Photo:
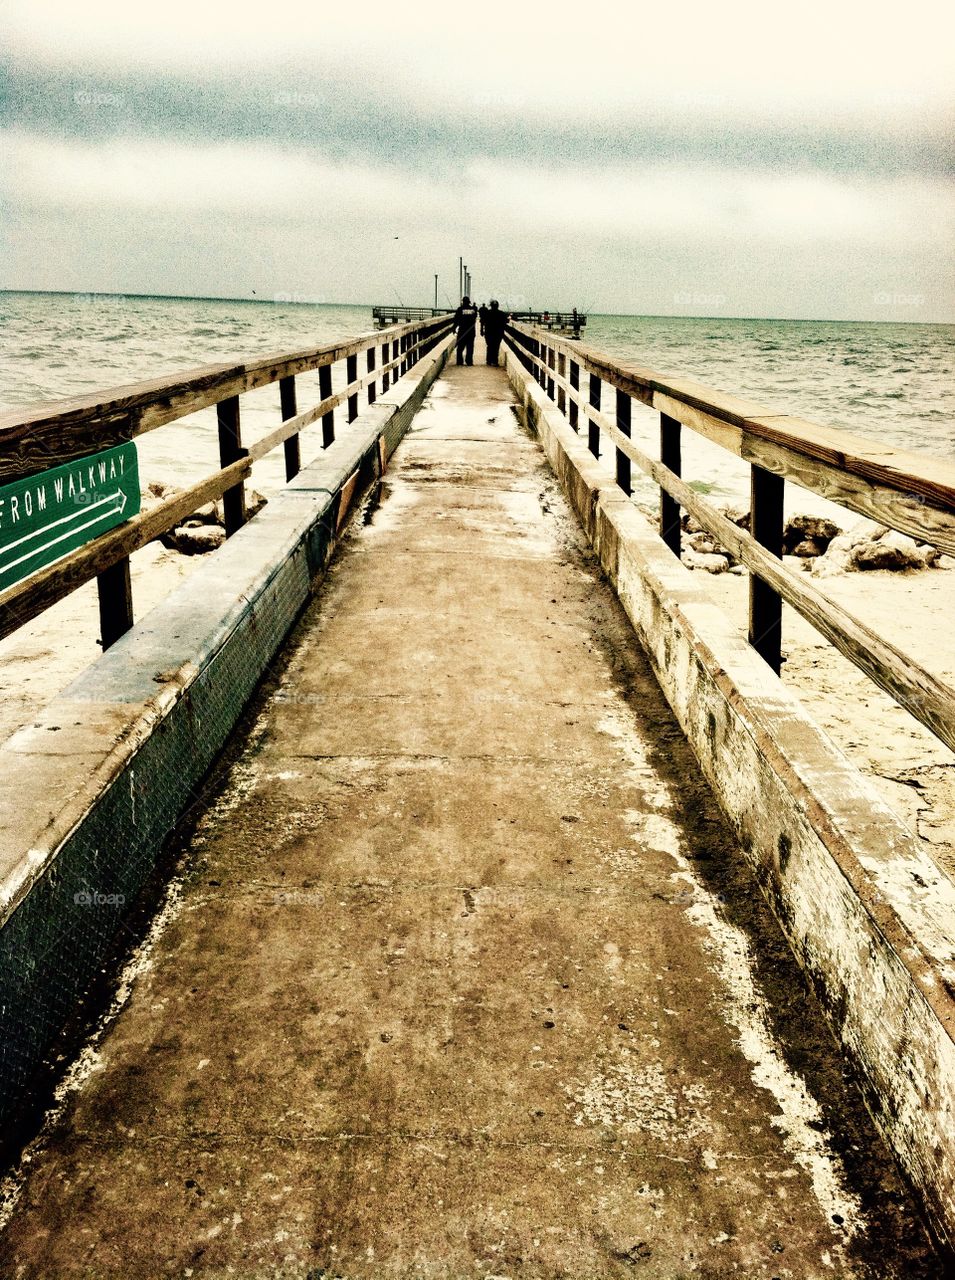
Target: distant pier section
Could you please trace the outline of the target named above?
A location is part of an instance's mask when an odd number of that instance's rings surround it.
[[[582,330],[587,325],[587,315],[574,308],[569,311],[536,311],[526,310],[512,311],[505,307],[512,321],[525,323],[570,337],[579,338]],[[447,315],[453,308],[449,307],[441,308],[407,306],[397,304],[375,304],[372,309],[374,328],[381,329],[394,325],[412,323]]]

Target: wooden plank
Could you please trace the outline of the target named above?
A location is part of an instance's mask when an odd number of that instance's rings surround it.
[[[366,354],[367,371],[370,373],[375,370],[376,358],[376,347],[368,347]],[[376,399],[376,381],[373,379],[368,381],[367,388],[367,397],[369,406],[374,404]]]
[[[955,504],[955,463],[945,459],[930,457],[838,428],[827,427],[787,415],[753,415],[745,423],[748,435],[794,450],[807,457],[833,466],[881,485],[920,495],[944,507]]]
[[[358,416],[358,396],[357,391],[351,390],[358,379],[357,366],[357,355],[348,355],[346,362],[346,380],[350,390],[348,398],[348,421],[352,423]]]
[[[662,465],[670,473],[679,477],[682,467],[681,440],[681,425],[678,420],[662,413],[660,419],[660,448]],[[662,540],[677,558],[681,553],[681,516],[680,507],[664,485],[660,491],[660,532]]]
[[[98,598],[102,649],[106,650],[133,626],[134,620],[129,556],[125,556],[104,570],[97,577]]]
[[[241,440],[239,400],[237,395],[217,404],[217,413],[221,469],[225,469],[241,457],[246,456]],[[227,537],[231,536],[246,522],[244,481],[240,481],[223,494],[224,522]]]
[[[743,432],[740,427],[730,424],[711,414],[687,406],[673,397],[660,392],[653,392],[653,407],[664,414],[679,421],[694,431],[738,456],[742,456],[743,442]]]
[[[334,418],[334,410],[331,406],[327,411],[322,414],[322,440],[323,448],[328,448],[335,440]],[[319,391],[323,401],[328,402],[332,397],[332,369],[330,364],[319,368]]]
[[[383,370],[382,377],[382,391],[383,395],[388,392],[390,385],[389,359],[390,351],[389,343],[385,342],[381,346]]]
[[[631,433],[631,412],[632,402],[629,396],[617,387],[615,391],[616,426],[623,434],[629,437]],[[631,474],[631,461],[622,451],[618,449],[615,456],[615,463],[616,483],[628,496],[632,493]],[[565,394],[563,387],[560,395]]]
[[[781,560],[783,548],[784,510],[784,479],[753,464],[751,468],[751,536],[771,555]],[[755,573],[751,573],[749,584],[749,613],[748,636],[750,643],[777,675],[781,667],[781,633],[782,599],[778,592]]]
[[[599,457],[600,431],[599,422],[596,415],[590,413],[588,419],[588,448],[594,457]],[[591,409],[599,410],[601,403],[601,389],[602,385],[600,377],[595,374],[591,373],[589,377],[589,405]]]
[[[634,363],[618,361],[578,341],[562,338],[540,327],[517,324],[513,328],[536,341],[554,345],[555,350],[562,351],[588,373],[592,373],[645,404],[651,404],[652,390],[652,371]]]
[[[802,576],[797,576],[744,531],[708,504],[696,491],[620,433],[608,418],[602,417],[600,427],[647,474],[739,560],[775,590],[842,653],[945,744],[955,751],[955,690],[930,673],[909,656],[895,648],[848,611],[818,591]]]
[[[214,364],[86,395],[0,412],[0,483],[30,475],[122,442],[241,393],[357,355],[380,341],[380,333],[372,332],[348,341],[300,351],[266,355],[250,362]],[[430,322],[414,322],[388,331],[394,336],[417,332],[430,334],[449,328],[451,319],[447,317]]]
[[[771,413],[754,402],[719,392],[691,381],[665,377],[648,370],[639,370],[636,375],[650,391],[649,403],[748,462],[785,477],[860,514],[955,555],[955,464],[879,443],[841,429],[826,427],[787,415]],[[623,365],[615,373],[605,356],[602,364],[588,357],[588,349],[573,343],[567,348],[581,358],[582,368],[603,369],[602,377],[616,387],[625,390],[630,384]]]
[[[744,433],[740,453],[741,458],[780,475],[861,515],[935,546],[951,555],[955,555],[955,511],[941,507],[925,498],[881,486],[864,477],[805,456],[781,446]]]
[[[280,380],[280,394],[281,414],[284,422],[296,417],[297,411],[296,383],[293,375]],[[298,473],[301,467],[301,460],[299,436],[297,432],[284,440],[286,481],[293,479]]]

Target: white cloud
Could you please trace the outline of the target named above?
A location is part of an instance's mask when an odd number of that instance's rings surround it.
[[[944,248],[955,236],[955,213],[949,185],[940,180],[762,172],[665,164],[569,171],[544,165],[481,161],[464,166],[453,185],[443,178],[333,161],[310,153],[234,142],[200,145],[127,139],[80,143],[11,130],[2,140],[9,159],[7,185],[10,202],[59,207],[111,207],[176,212],[188,217],[265,215],[322,226],[355,220],[371,224],[391,219],[397,229],[473,222],[496,228],[501,236],[518,231],[567,235],[594,234],[628,240],[704,241],[732,245],[758,240],[783,242],[851,241],[888,248],[901,241]]]

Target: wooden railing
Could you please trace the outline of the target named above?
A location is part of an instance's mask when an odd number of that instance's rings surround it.
[[[585,432],[590,453],[599,458],[605,439],[614,449],[615,481],[628,496],[632,491],[630,466],[635,465],[660,487],[660,536],[676,556],[680,554],[682,508],[750,571],[749,641],[778,674],[781,666],[781,612],[784,599],[863,672],[955,751],[955,691],[783,564],[784,488],[786,479],[874,520],[955,556],[955,465],[769,410],[692,382],[666,377],[641,366],[623,362],[539,328],[511,324],[505,341],[576,432]],[[681,429],[685,426],[751,464],[750,532],[738,527],[681,479]],[[651,458],[631,440],[631,412],[633,400],[660,412],[660,458]],[[603,411],[603,384],[614,390],[613,417]]]
[[[588,318],[586,314],[575,310],[568,312],[558,312],[517,310],[511,313],[511,319],[516,323],[523,323],[549,330],[564,331],[571,331],[575,337],[579,337],[581,329],[586,326]]]
[[[377,328],[382,328],[401,323],[406,323],[450,315],[454,309],[445,307],[439,308],[408,306],[396,302],[396,304],[375,304],[372,309],[373,321]]]
[[[359,416],[359,396],[365,392],[369,405],[375,402],[380,385],[382,394],[450,331],[450,315],[367,334],[347,342],[264,357],[247,363],[212,365],[78,399],[64,400],[0,414],[0,484],[29,478],[61,464],[102,451],[212,405],[217,408],[220,466],[217,471],[0,593],[0,638],[8,635],[93,578],[97,579],[102,640],[104,650],[134,624],[129,555],[181,523],[202,506],[221,497],[227,538],[245,523],[245,485],[254,464],[280,445],[284,446],[286,481],[301,470],[299,432],[321,419],[323,448],[335,441],[336,411],[345,406],[347,423]],[[245,448],[241,442],[240,394],[278,382],[282,424]],[[318,371],[320,403],[301,412],[297,406],[296,375]],[[345,386],[332,392],[333,366],[344,361]],[[365,369],[359,374],[359,359],[363,354]]]

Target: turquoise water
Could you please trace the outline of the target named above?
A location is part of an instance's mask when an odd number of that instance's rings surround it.
[[[955,326],[616,316],[591,315],[583,341],[606,352],[762,402],[772,408],[945,458],[955,458]],[[162,298],[0,293],[0,322],[5,336],[0,362],[0,406],[7,407],[80,394],[207,363],[245,359],[268,352],[320,345],[371,330],[371,307]],[[209,409],[140,440],[147,478],[177,479],[215,465],[215,417]],[[243,428],[250,440],[279,420],[277,386],[243,397]],[[745,480],[742,473],[719,467],[716,487],[736,494]],[[299,379],[299,406],[318,399],[316,375]],[[279,481],[279,460],[263,469],[263,486]]]

